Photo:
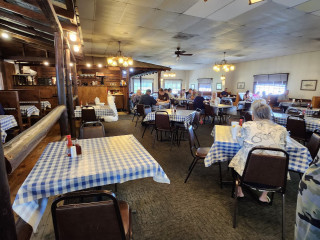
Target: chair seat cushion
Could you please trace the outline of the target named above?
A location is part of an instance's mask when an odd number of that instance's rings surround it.
[[[130,216],[129,205],[128,203],[124,201],[118,200],[119,207],[122,220],[124,228],[125,234],[127,235],[130,229]]]
[[[196,156],[200,157],[201,158],[205,158],[208,153],[210,149],[210,147],[202,147],[198,148],[196,152]]]

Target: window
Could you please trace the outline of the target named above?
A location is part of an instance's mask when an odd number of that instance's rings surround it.
[[[211,92],[212,88],[212,78],[199,78],[198,81],[198,91],[205,92]]]
[[[140,78],[134,78],[133,81],[133,90],[135,94],[138,89],[141,89],[142,93],[145,93],[147,89],[151,89],[152,92],[153,90],[153,79],[142,79],[141,82],[141,87],[140,84]]]
[[[200,83],[198,84],[199,86],[198,87],[199,91],[204,92],[211,92],[211,82],[210,84],[206,83]]]
[[[260,92],[260,95],[262,92],[266,92],[267,96],[269,94],[278,95],[283,94],[286,90],[288,78],[288,74],[286,73],[283,73],[279,74],[270,74],[254,75],[254,86],[253,88],[255,93]]]
[[[180,90],[181,92],[181,84],[182,80],[169,80],[165,79],[164,82],[165,80],[165,88],[168,88],[166,89],[170,88],[172,89],[172,93],[174,94],[178,94],[179,92]]]

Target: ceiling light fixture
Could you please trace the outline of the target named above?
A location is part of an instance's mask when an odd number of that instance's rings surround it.
[[[162,76],[167,77],[176,77],[176,74],[174,73],[164,73],[164,75]]]
[[[260,2],[265,0],[249,0],[249,5],[250,5]]]
[[[134,69],[132,68],[129,69],[130,72],[134,72]]]
[[[226,79],[225,75],[221,75],[221,80],[225,80]]]
[[[213,65],[213,70],[217,72],[220,72],[221,69],[225,71],[226,72],[233,71],[235,70],[235,66],[231,64],[228,64],[226,60],[225,61],[225,56],[226,52],[224,52],[224,59],[219,63],[217,64],[216,62],[214,66]]]
[[[71,67],[74,65],[71,61],[69,64],[70,68]]]
[[[77,34],[75,32],[71,32],[70,34],[69,32],[69,37],[70,41],[75,42],[77,41]]]
[[[90,65],[92,64],[88,63],[85,65],[90,68],[92,66]]]
[[[49,62],[48,61],[44,61],[43,63],[45,66],[49,66]]]
[[[120,47],[121,43],[121,41],[118,41],[119,47],[119,49],[116,56],[111,56],[107,58],[107,61],[108,65],[115,66],[120,66],[127,67],[133,65],[133,59],[130,57],[126,57],[122,55],[122,52]]]
[[[79,52],[80,51],[80,47],[78,45],[74,45],[73,48],[73,49],[75,52]]]
[[[5,32],[2,32],[1,35],[2,38],[5,39],[9,39],[9,34]]]
[[[102,64],[99,63],[97,66],[100,68],[102,67]]]

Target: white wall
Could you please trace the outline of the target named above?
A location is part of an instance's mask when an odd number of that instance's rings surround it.
[[[194,70],[188,71],[188,86],[185,88],[190,88],[191,86],[191,84],[195,84],[195,88],[198,89],[198,79],[201,78],[213,78],[212,86],[212,90],[215,91],[222,91],[220,90],[216,90],[216,84],[218,83],[222,83],[222,88],[223,90],[226,86],[227,87],[229,92],[230,88],[230,82],[229,80],[231,75],[230,73],[226,73],[218,72],[213,71],[213,65],[209,65],[211,66],[206,66],[197,70]],[[224,81],[221,80],[221,76],[223,73],[226,77],[226,80]]]
[[[241,92],[245,92],[242,90],[237,90],[237,82],[245,82],[245,90],[253,91],[253,75],[262,74],[285,73],[289,73],[288,83],[289,97],[295,98],[310,99],[316,95],[320,96],[320,51],[312,52],[292,55],[246,62],[238,63],[234,72],[230,74],[230,79],[227,78],[227,84],[232,93]],[[316,91],[304,91],[300,90],[301,80],[318,80],[317,89]]]

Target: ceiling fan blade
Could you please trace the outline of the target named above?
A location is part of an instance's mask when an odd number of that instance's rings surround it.
[[[181,54],[179,55],[188,56],[192,56],[194,54],[190,54],[184,53],[186,54]]]

